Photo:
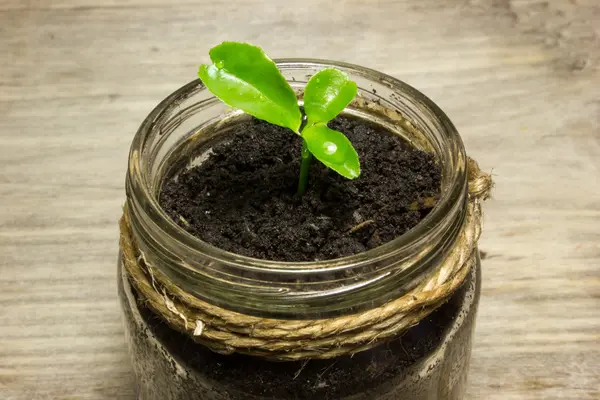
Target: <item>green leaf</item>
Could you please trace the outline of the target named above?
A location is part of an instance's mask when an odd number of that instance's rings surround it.
[[[200,78],[210,91],[228,105],[241,110],[258,118],[274,124],[292,129],[294,132],[298,132],[302,118],[295,93],[282,75],[273,61],[260,48],[246,43],[225,42],[210,49],[210,57],[214,65],[201,65],[198,74]]]
[[[309,123],[325,123],[336,117],[352,100],[356,96],[357,90],[357,86],[355,82],[351,81],[345,73],[336,69],[328,68],[320,71],[311,78],[305,88],[304,95],[304,107]]]
[[[302,131],[302,135],[310,152],[320,161],[328,167],[334,170],[343,176],[350,179],[357,178],[360,174],[360,162],[356,151],[346,136],[342,133],[329,128],[323,123],[309,126]]]

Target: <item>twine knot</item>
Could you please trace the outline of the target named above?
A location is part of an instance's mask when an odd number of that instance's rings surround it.
[[[493,181],[490,174],[485,173],[480,169],[478,164],[475,160],[468,158],[467,168],[468,174],[468,186],[469,196],[472,197],[483,200],[487,200],[491,194],[491,191],[493,187]]]

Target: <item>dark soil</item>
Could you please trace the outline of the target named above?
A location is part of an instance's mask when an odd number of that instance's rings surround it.
[[[308,261],[338,258],[369,250],[394,239],[411,229],[423,219],[429,210],[410,211],[410,205],[425,198],[440,196],[440,170],[433,155],[413,148],[400,137],[379,126],[355,118],[341,117],[329,123],[330,127],[346,134],[358,152],[361,162],[361,176],[354,180],[347,180],[315,160],[311,167],[308,190],[303,197],[296,194],[300,162],[301,139],[288,130],[254,119],[236,126],[231,140],[213,147],[213,154],[201,165],[180,173],[177,178],[164,181],[160,194],[160,202],[172,219],[189,232],[221,249],[256,258],[286,261]]]

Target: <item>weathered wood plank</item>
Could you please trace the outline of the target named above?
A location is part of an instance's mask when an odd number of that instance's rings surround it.
[[[0,5],[0,392],[1,399],[133,399],[134,389],[116,296],[117,220],[124,195],[123,184],[129,142],[143,117],[166,95],[193,78],[209,47],[224,39],[247,40],[260,44],[275,57],[309,57],[338,59],[369,66],[405,80],[426,93],[446,111],[461,132],[470,155],[494,173],[497,184],[493,201],[486,205],[486,227],[480,248],[485,251],[483,292],[473,357],[469,399],[599,399],[600,395],[600,185],[600,4],[594,0],[537,1],[457,0],[442,2],[430,0],[240,1],[232,8],[207,0],[160,1],[156,0],[1,0]]]

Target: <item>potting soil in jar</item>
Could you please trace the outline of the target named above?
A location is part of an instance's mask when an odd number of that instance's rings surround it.
[[[256,258],[285,261],[309,261],[339,258],[372,249],[401,235],[419,223],[430,211],[425,207],[414,207],[425,199],[440,196],[440,172],[433,155],[413,148],[400,137],[379,126],[351,117],[340,117],[330,123],[330,127],[345,133],[357,150],[361,161],[361,176],[355,180],[347,180],[315,160],[311,166],[309,188],[304,196],[296,195],[301,139],[289,131],[255,119],[237,125],[231,140],[213,147],[206,161],[165,180],[160,193],[160,203],[175,222],[194,235],[224,250]],[[137,307],[124,307],[135,358],[134,364],[140,378],[149,380],[140,398],[149,399],[253,400],[258,399],[328,399],[332,400],[458,399],[463,394],[479,289],[480,269],[474,268],[463,284],[446,303],[395,340],[356,354],[324,360],[274,362],[251,356],[216,354],[171,328],[135,297],[136,293],[126,280],[121,280],[122,301],[128,297]]]

